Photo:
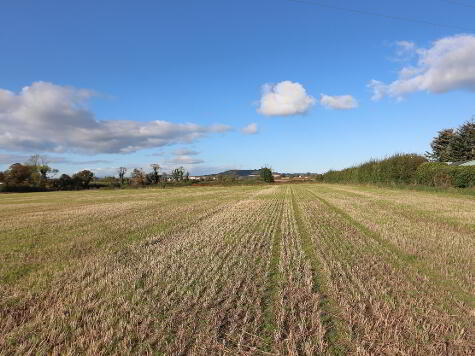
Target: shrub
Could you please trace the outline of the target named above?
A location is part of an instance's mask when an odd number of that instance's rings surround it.
[[[462,188],[475,186],[475,166],[450,166],[444,163],[427,162],[421,165],[417,170],[417,183],[431,186],[454,187]]]

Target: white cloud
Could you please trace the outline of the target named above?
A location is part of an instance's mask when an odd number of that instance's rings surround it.
[[[309,95],[301,84],[288,81],[284,81],[277,84],[265,84],[262,88],[262,94],[257,112],[263,115],[270,116],[287,116],[301,114],[305,113],[316,103],[316,99]]]
[[[176,150],[172,152],[174,156],[175,157],[171,159],[166,161],[167,164],[176,165],[192,165],[201,164],[205,161],[201,159],[196,157],[195,156],[199,154],[199,152],[192,150],[184,148],[182,149],[176,149]]]
[[[321,105],[331,109],[342,110],[347,110],[357,108],[359,105],[358,101],[350,95],[334,96],[330,96],[325,94],[321,94],[320,101]]]
[[[397,48],[396,52],[398,56],[410,56],[414,54],[417,50],[416,44],[414,42],[406,41],[399,41],[395,43],[398,48]]]
[[[241,129],[241,132],[244,134],[250,135],[255,134],[258,132],[258,128],[256,123],[252,123],[248,125]]]
[[[190,156],[197,155],[200,153],[198,152],[193,150],[187,149],[178,149],[174,151],[173,150],[173,154],[179,156],[185,156],[183,155]]]
[[[462,90],[475,91],[475,35],[466,34],[446,37],[433,42],[432,46],[428,49],[416,48],[411,42],[399,42],[400,47],[405,51],[409,51],[413,52],[419,57],[416,66],[407,66],[402,68],[399,73],[399,78],[388,85],[378,80],[372,80],[367,86],[373,90],[372,100],[381,100],[385,95],[399,99],[408,94],[419,91],[427,91],[433,93],[443,93],[454,90]]]
[[[35,82],[30,86],[24,88],[17,94],[7,90],[0,89],[0,120],[2,127],[0,134],[0,149],[14,151],[45,152],[76,152],[96,154],[101,153],[125,153],[137,151],[146,148],[158,147],[178,143],[189,143],[208,134],[228,131],[231,127],[223,125],[203,126],[191,123],[180,124],[159,120],[147,122],[143,122],[128,120],[97,120],[94,114],[85,107],[89,98],[99,95],[94,91],[61,86],[44,82]]]
[[[204,160],[187,155],[179,155],[174,158],[170,160],[167,161],[167,163],[173,164],[188,165],[195,164],[199,164],[204,163]]]
[[[74,165],[91,164],[100,164],[111,163],[107,160],[76,160],[58,156],[54,156],[40,155],[49,165],[64,164]],[[0,153],[0,164],[4,164],[9,165],[16,163],[26,163],[31,157],[31,155],[25,155],[10,153]]]

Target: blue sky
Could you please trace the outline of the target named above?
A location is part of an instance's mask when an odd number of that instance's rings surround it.
[[[398,152],[425,152],[438,129],[458,126],[475,114],[475,28],[475,4],[472,0],[448,1],[317,1],[368,11],[450,25],[455,27],[432,26],[330,9],[305,2],[283,0],[199,1],[4,1],[0,6],[0,170],[36,152],[48,156],[53,166],[68,174],[87,167],[99,175],[113,174],[117,166],[146,168],[150,163],[161,163],[166,170],[182,164],[194,174],[211,173],[230,168],[247,169],[270,165],[275,171],[296,172],[318,172],[345,167]],[[244,134],[241,129],[255,123]]]

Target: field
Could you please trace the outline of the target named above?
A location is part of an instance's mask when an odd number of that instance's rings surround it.
[[[128,353],[168,355],[313,355],[317,354],[400,355],[472,355],[475,351],[475,199],[469,195],[325,184],[296,184],[237,187],[190,187],[186,188],[8,194],[0,195],[0,354],[124,354]]]

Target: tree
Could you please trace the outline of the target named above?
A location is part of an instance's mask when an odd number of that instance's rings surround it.
[[[475,159],[475,115],[471,120],[466,122],[460,126],[457,130],[456,134],[456,138],[454,139],[453,150],[456,154],[457,160],[462,161],[471,160]]]
[[[7,185],[21,185],[31,183],[32,177],[32,170],[30,166],[24,165],[20,163],[16,163],[11,165],[4,175],[5,175],[4,179]]]
[[[475,117],[464,123],[457,130],[451,129],[445,129],[438,132],[438,136],[433,139],[431,143],[432,152],[426,152],[426,157],[434,161],[443,162],[450,162],[463,161],[475,159]]]
[[[25,164],[26,165],[31,167],[32,171],[32,177],[34,182],[35,180],[37,184],[42,186],[46,184],[51,175],[53,176],[58,173],[58,170],[53,168],[49,166],[49,162],[46,157],[36,154],[31,156]]]
[[[432,149],[432,152],[427,152],[426,155],[430,160],[442,162],[450,161],[451,156],[451,149],[450,145],[452,141],[455,134],[454,129],[445,129],[438,132],[438,136],[434,137],[430,145]]]
[[[57,183],[59,189],[64,190],[69,189],[73,187],[74,183],[73,179],[68,175],[67,174],[63,174],[58,178]]]
[[[171,174],[174,181],[175,180],[176,182],[184,180],[183,179],[183,177],[185,173],[185,171],[184,167],[179,167],[175,169],[174,169]]]
[[[146,175],[143,169],[136,168],[132,171],[131,176],[132,180],[134,184],[139,185],[144,185],[145,183]]]
[[[152,169],[151,177],[154,184],[158,184],[160,180],[159,169],[160,171],[160,165],[158,164],[151,164],[150,166]]]
[[[0,182],[4,182],[5,180],[5,176],[4,172],[1,172],[0,170]]]
[[[119,167],[117,171],[118,171],[119,178],[120,180],[120,184],[123,185],[124,181],[124,177],[127,171],[127,168],[125,167]]]
[[[75,182],[76,183],[82,187],[82,188],[87,189],[91,181],[94,177],[94,173],[88,170],[83,170],[73,175],[73,177],[72,177]]]
[[[273,177],[271,168],[267,167],[262,167],[259,172],[260,174],[260,178],[264,181],[268,183],[274,182],[274,178]]]

